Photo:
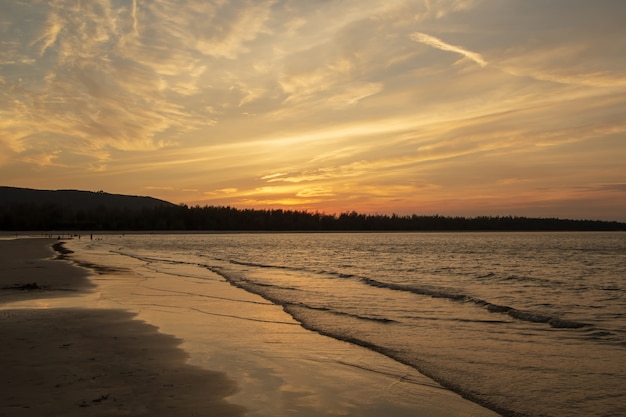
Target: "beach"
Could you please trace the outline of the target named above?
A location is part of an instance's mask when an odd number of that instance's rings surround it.
[[[279,307],[218,279],[187,284],[202,285],[206,294],[198,302],[187,294],[184,308],[161,301],[194,290],[142,271],[142,262],[120,268],[106,264],[106,259],[87,259],[79,253],[59,253],[51,249],[59,240],[40,238],[0,239],[0,329],[3,339],[0,349],[0,416],[148,415],[153,416],[309,416],[338,415],[381,416],[492,416],[496,414],[462,398],[412,369],[372,351],[305,330]],[[56,248],[75,248],[75,240]]]
[[[156,327],[134,319],[134,314],[123,310],[76,308],[32,308],[6,309],[8,303],[30,299],[44,307],[47,298],[71,295],[77,296],[93,287],[88,280],[88,272],[61,260],[55,260],[51,246],[56,241],[48,239],[20,239],[12,241],[0,239],[0,332],[3,336],[0,346],[0,416],[106,416],[125,415],[178,416],[205,415],[242,416],[244,408],[225,402],[224,397],[235,392],[236,384],[221,373],[208,371],[186,364],[186,354],[177,346],[182,342],[174,337],[159,333]]]

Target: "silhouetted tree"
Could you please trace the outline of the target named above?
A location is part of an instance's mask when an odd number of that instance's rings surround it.
[[[533,218],[506,216],[500,217],[477,216],[472,218],[416,215],[405,216],[395,215],[366,215],[354,211],[342,213],[338,216],[316,212],[275,209],[268,210],[238,209],[232,207],[171,205],[136,208],[100,205],[87,208],[79,208],[51,203],[0,203],[0,229],[9,231],[24,230],[64,230],[165,231],[169,230],[194,231],[423,231],[456,230],[558,231],[595,230],[601,231],[626,230],[626,223],[592,220],[576,220],[549,218]]]

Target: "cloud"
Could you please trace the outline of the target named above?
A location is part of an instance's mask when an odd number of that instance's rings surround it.
[[[263,180],[269,180],[269,182],[280,180],[280,178],[288,174],[284,173],[280,172],[282,173],[275,173],[266,175],[260,178]]]
[[[476,7],[482,0],[424,0],[421,5],[421,10],[418,11],[415,16],[415,20],[420,21],[431,19],[440,20],[452,13],[466,11]]]
[[[478,53],[470,51],[459,46],[452,45],[432,36],[418,32],[410,34],[410,37],[413,41],[427,45],[440,50],[452,52],[459,54],[473,61],[483,67],[488,65],[487,61]]]
[[[598,189],[613,191],[622,192],[626,192],[626,183],[615,183],[611,184],[604,184],[598,187]]]
[[[331,187],[313,187],[311,188],[305,188],[297,192],[296,196],[305,198],[318,197],[328,197],[336,195]]]
[[[159,26],[161,21],[145,21],[145,8],[134,3],[114,7],[107,1],[94,1],[79,3],[62,0],[50,1],[43,15],[42,31],[36,34],[31,44],[38,52],[31,62],[22,60],[20,64],[24,80],[3,80],[1,87],[6,98],[0,105],[0,114],[5,121],[0,124],[6,146],[18,154],[53,143],[62,151],[55,151],[54,159],[25,157],[21,160],[42,164],[50,164],[52,160],[63,161],[69,154],[82,155],[103,162],[108,155],[107,149],[130,150],[154,150],[176,142],[177,136],[196,128],[214,123],[205,113],[199,119],[195,109],[171,100],[172,95],[183,95],[195,92],[195,83],[205,70],[187,52],[179,53],[181,43],[169,43],[167,48],[159,49],[162,54],[146,55],[146,51],[155,51],[142,40],[140,31]],[[168,132],[167,139],[159,138],[164,132]],[[181,75],[178,79],[167,78]],[[85,161],[91,167],[94,163]]]
[[[157,186],[146,186],[145,189],[152,190],[158,190],[171,191],[175,189],[173,187]]]
[[[381,211],[388,207],[423,207],[471,200],[470,191],[481,204],[507,188],[529,198],[540,174],[549,182],[618,184],[624,168],[615,158],[623,153],[626,76],[624,72],[622,2],[603,9],[583,2],[556,0],[540,7],[525,1],[493,2],[474,0],[252,1],[207,0],[111,1],[49,0],[36,2],[0,2],[0,177],[42,181],[29,172],[61,173],[61,177],[45,176],[63,182],[118,181],[119,189],[155,184],[172,189],[162,193],[173,198],[184,189],[213,190],[210,199],[231,204],[332,204],[343,209],[355,204]],[[446,72],[432,57],[449,57],[461,64]]]
[[[539,81],[547,81],[561,84],[591,87],[609,88],[613,89],[626,87],[626,75],[620,68],[612,68],[613,63],[609,60],[593,59],[581,59],[581,57],[593,55],[596,51],[591,46],[584,44],[574,44],[556,45],[543,44],[532,48],[519,48],[502,55],[493,65],[508,74],[518,77],[529,77]]]
[[[57,13],[53,11],[50,14],[38,38],[34,41],[32,43],[33,46],[38,45],[39,54],[42,55],[56,42],[58,37],[60,33],[63,28],[63,24],[60,17]]]
[[[339,108],[353,105],[366,98],[381,92],[384,88],[382,83],[369,83],[363,84],[355,83],[355,85],[348,87],[343,91],[330,97],[328,100],[328,104],[333,107]]]
[[[20,161],[39,166],[39,167],[48,166],[63,166],[58,164],[54,162],[58,157],[59,152],[58,150],[48,154],[42,154],[24,155],[19,159]]]
[[[249,51],[245,44],[256,39],[259,34],[270,30],[264,26],[269,17],[271,8],[275,1],[264,1],[259,2],[244,3],[244,6],[229,12],[230,14],[227,19],[219,20],[213,22],[214,30],[210,37],[200,38],[196,44],[197,49],[210,56],[234,59],[239,55]]]

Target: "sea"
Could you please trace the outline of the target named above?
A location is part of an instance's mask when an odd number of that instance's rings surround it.
[[[175,295],[186,279],[200,284],[217,278],[281,308],[302,328],[367,350],[415,370],[462,397],[504,416],[626,416],[626,232],[458,232],[421,233],[254,233],[97,235],[72,242],[70,247],[87,254],[101,255],[101,262],[121,266],[143,265],[146,281],[152,273],[168,277],[168,295]],[[215,301],[208,293],[200,301],[208,306]],[[176,301],[184,305],[185,298]]]

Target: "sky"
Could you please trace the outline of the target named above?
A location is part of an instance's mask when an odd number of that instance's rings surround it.
[[[156,197],[179,204],[305,210],[336,214],[351,211],[375,214],[474,216],[523,216],[626,221],[626,1],[620,0],[187,0],[0,0],[0,185],[44,189],[76,189]]]

